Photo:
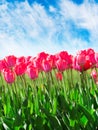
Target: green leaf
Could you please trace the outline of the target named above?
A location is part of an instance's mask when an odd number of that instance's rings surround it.
[[[53,100],[53,114],[56,114],[57,108],[57,99],[55,97]]]
[[[11,96],[6,95],[5,100],[4,98],[5,101],[3,103],[4,113],[5,115],[9,114],[10,110],[11,112],[11,107],[10,100],[11,102],[10,97]]]
[[[70,126],[73,127],[75,126],[75,120],[70,119]]]
[[[59,95],[58,98],[59,108],[63,110],[64,111],[69,112],[70,110],[70,106],[63,95]]]
[[[80,119],[80,124],[85,128],[88,122],[88,120],[86,116],[84,114]]]
[[[32,130],[32,126],[33,125],[29,124],[29,128],[27,129]]]
[[[83,106],[79,104],[78,107],[79,110],[83,112],[84,115],[85,113],[85,115],[89,121],[93,123],[94,121],[94,117],[93,117],[91,113],[90,115],[90,112]]]
[[[3,125],[4,128],[8,130],[11,129],[13,129],[14,123],[14,119],[12,118],[3,117],[2,119]]]
[[[63,130],[61,124],[59,120],[56,116],[52,116],[52,115],[48,117],[49,119],[49,121],[51,125],[52,129],[59,130]]]
[[[62,120],[65,126],[64,129],[66,126],[66,130],[70,130],[70,122],[67,116],[67,115],[64,114],[62,117]]]
[[[86,118],[85,117],[85,122],[87,117],[88,122],[88,126],[86,126],[90,128],[88,129],[94,129],[95,128],[94,123],[95,123],[95,119],[93,115],[83,106],[79,104],[78,106],[78,110],[83,113],[83,114]]]

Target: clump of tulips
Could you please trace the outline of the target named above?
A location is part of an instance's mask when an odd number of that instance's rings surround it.
[[[82,50],[78,52],[76,56],[70,55],[69,55],[67,51],[62,51],[54,55],[48,54],[44,52],[42,52],[35,57],[30,56],[26,57],[23,56],[19,57],[13,56],[15,55],[6,56],[4,59],[0,60],[0,73],[3,75],[6,82],[11,84],[12,83],[16,81],[14,80],[18,77],[16,76],[21,76],[27,74],[32,80],[38,78],[39,73],[46,72],[44,73],[48,73],[52,71],[53,70],[57,72],[58,74],[54,73],[57,75],[57,79],[61,79],[59,80],[63,79],[61,78],[64,71],[68,71],[69,69],[71,70],[75,70],[81,73],[90,69],[95,71],[98,66],[98,53],[94,52],[94,50],[92,49],[88,49],[86,50]],[[95,77],[93,76],[91,77],[95,79]]]
[[[17,130],[21,129],[34,130],[46,130],[44,129],[53,130],[83,130],[81,129],[88,130],[97,130],[98,116],[98,87],[97,89],[98,81],[98,74],[97,70],[98,66],[98,54],[92,48],[85,50],[80,50],[75,56],[70,54],[66,51],[62,51],[54,55],[49,54],[44,52],[39,53],[36,57],[31,56],[23,57],[25,56],[17,57],[13,55],[7,56],[0,60],[0,100],[1,108],[2,106],[0,117],[0,129],[13,129]],[[16,122],[19,118],[20,122]]]

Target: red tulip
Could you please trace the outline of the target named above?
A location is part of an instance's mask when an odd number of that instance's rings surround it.
[[[8,67],[6,62],[3,58],[1,61],[0,59],[0,71],[4,70],[3,69]]]
[[[52,68],[56,68],[56,64],[55,66],[56,60],[56,56],[54,55],[48,55],[47,57],[47,61],[51,62]]]
[[[81,50],[76,57],[76,65],[78,65],[79,66],[81,71],[84,71],[89,69],[94,66],[95,62],[94,59],[94,55],[93,54],[89,54],[88,51],[84,50],[83,51]]]
[[[85,65],[86,61],[86,56],[83,54],[79,55],[78,54],[76,58],[78,65],[83,66]]]
[[[27,73],[30,78],[34,80],[35,79],[38,77],[38,69],[33,67],[28,67],[26,73],[27,71]]]
[[[60,59],[56,61],[56,66],[59,71],[63,71],[68,68],[68,66],[65,60]]]
[[[23,75],[25,73],[26,69],[26,67],[27,67],[25,63],[18,63],[20,64],[16,64],[16,67],[15,65],[14,70],[17,76]]]
[[[42,62],[42,60],[47,58],[48,54],[44,52],[42,52],[38,54],[36,58],[40,59]]]
[[[32,56],[28,56],[26,57],[25,58],[25,63],[28,64],[28,62],[32,62],[29,60],[33,57]]]
[[[73,69],[80,71],[82,71],[82,68],[78,65],[77,60],[77,56],[74,56],[73,59],[73,64],[72,65]]]
[[[6,82],[10,84],[14,82],[15,80],[15,76],[14,72],[13,72],[9,69],[5,69],[3,72],[4,78]]]
[[[16,64],[22,63],[25,62],[25,57],[23,56],[19,57],[16,59]]]
[[[14,67],[16,63],[16,57],[13,55],[9,55],[11,56],[6,56],[5,59],[6,63],[7,61],[8,67]]]
[[[40,58],[36,57],[33,59],[31,60],[33,61],[31,61],[35,68],[38,68],[39,73],[41,70],[42,72],[42,65],[41,67],[42,61]]]
[[[66,60],[68,56],[68,52],[66,51],[62,51],[60,52],[55,55],[57,59],[62,58],[60,59]]]
[[[95,57],[95,53],[93,49],[89,48],[90,49],[87,49],[86,53],[89,57],[90,61],[93,67],[96,63]]]
[[[43,60],[42,63],[42,67],[43,71],[48,72],[52,70],[52,62],[48,60]]]
[[[63,78],[62,73],[58,72],[57,74],[56,72],[56,76],[57,80],[60,80],[60,82]]]
[[[68,68],[72,68],[72,58],[73,56],[68,54],[68,52],[66,51],[62,51],[54,56],[56,57],[55,60],[56,61],[58,61],[60,59],[63,61],[65,61],[67,66],[67,70]]]
[[[67,61],[68,68],[71,69],[73,68],[73,55],[69,55]]]
[[[38,54],[37,57],[36,56],[33,60],[34,66],[38,68],[39,71],[42,71],[42,62],[44,59],[45,61],[48,55],[47,53],[43,52],[42,52]]]

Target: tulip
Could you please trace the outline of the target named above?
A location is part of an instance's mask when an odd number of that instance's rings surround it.
[[[14,70],[17,76],[19,76],[23,75],[26,71],[26,67],[27,67],[25,63],[20,63],[16,64],[16,66],[14,68]]]
[[[28,56],[26,57],[25,58],[25,63],[27,64],[32,61],[29,60],[33,57],[32,56]]]
[[[56,72],[56,76],[57,80],[60,80],[60,82],[63,78],[62,73],[58,72],[57,74]]]
[[[48,61],[51,62],[52,68],[56,68],[55,62],[56,64],[56,59],[55,55],[48,55],[47,58]]]
[[[95,54],[96,66],[98,69],[98,53],[95,53]]]
[[[65,60],[60,59],[56,61],[56,66],[58,70],[59,71],[63,71],[68,68],[67,64]]]
[[[3,58],[1,61],[0,59],[0,72],[5,68],[7,68],[8,67],[6,62]]]
[[[25,62],[25,57],[23,56],[19,57],[16,59],[16,64],[23,63]]]
[[[91,72],[91,76],[94,80],[95,84],[97,84],[98,86],[98,72],[97,74],[96,70],[94,70]]]
[[[33,80],[37,78],[38,76],[38,69],[33,67],[28,67],[26,73],[27,71],[28,76]]]
[[[51,61],[45,60],[43,60],[42,65],[42,67],[43,71],[48,72],[52,70],[52,65]]]
[[[73,55],[69,55],[67,60],[68,68],[72,69],[73,67]]]
[[[82,68],[78,65],[77,60],[77,56],[74,56],[73,59],[73,64],[72,65],[73,69],[77,70],[81,72],[82,70]]]
[[[39,72],[42,71],[42,67],[41,64],[42,62],[40,58],[36,57],[34,58],[33,58],[31,62],[36,69],[37,67]]]
[[[97,78],[97,73],[94,69],[91,73],[92,78],[95,79]]]
[[[3,73],[5,81],[10,84],[14,82],[15,80],[15,76],[14,72],[9,69],[5,69],[4,71],[3,69]]]
[[[47,58],[48,54],[44,52],[42,52],[38,54],[36,58],[39,58],[42,62],[42,60]]]
[[[79,55],[78,54],[76,58],[78,65],[83,66],[85,65],[86,61],[86,56],[83,54]]]
[[[92,63],[95,63],[93,57],[94,59],[93,55],[90,54],[90,56],[86,50],[82,50],[84,51],[80,50],[82,51],[78,52],[78,55],[76,57],[76,65],[78,65],[81,71],[84,71],[90,69],[92,67],[93,67],[94,64]]]
[[[7,62],[8,67],[14,67],[16,63],[16,57],[13,55],[8,55],[10,56],[6,56],[5,58],[6,64]]]
[[[68,56],[68,52],[66,51],[62,51],[60,52],[55,55],[57,59],[62,58],[60,59],[66,60]]]
[[[90,61],[93,67],[96,63],[95,54],[95,53],[93,49],[90,48],[86,50],[86,53],[89,57]]]

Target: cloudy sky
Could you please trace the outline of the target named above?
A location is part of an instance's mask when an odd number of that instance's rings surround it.
[[[34,56],[38,54],[39,52],[43,51],[54,54],[62,50],[65,50],[72,54],[76,54],[77,51],[83,49],[89,48],[93,48],[96,51],[98,51],[98,0],[0,0],[0,58],[2,58],[7,55],[10,55],[15,54],[13,55],[19,56],[23,55],[25,56],[30,55]]]

